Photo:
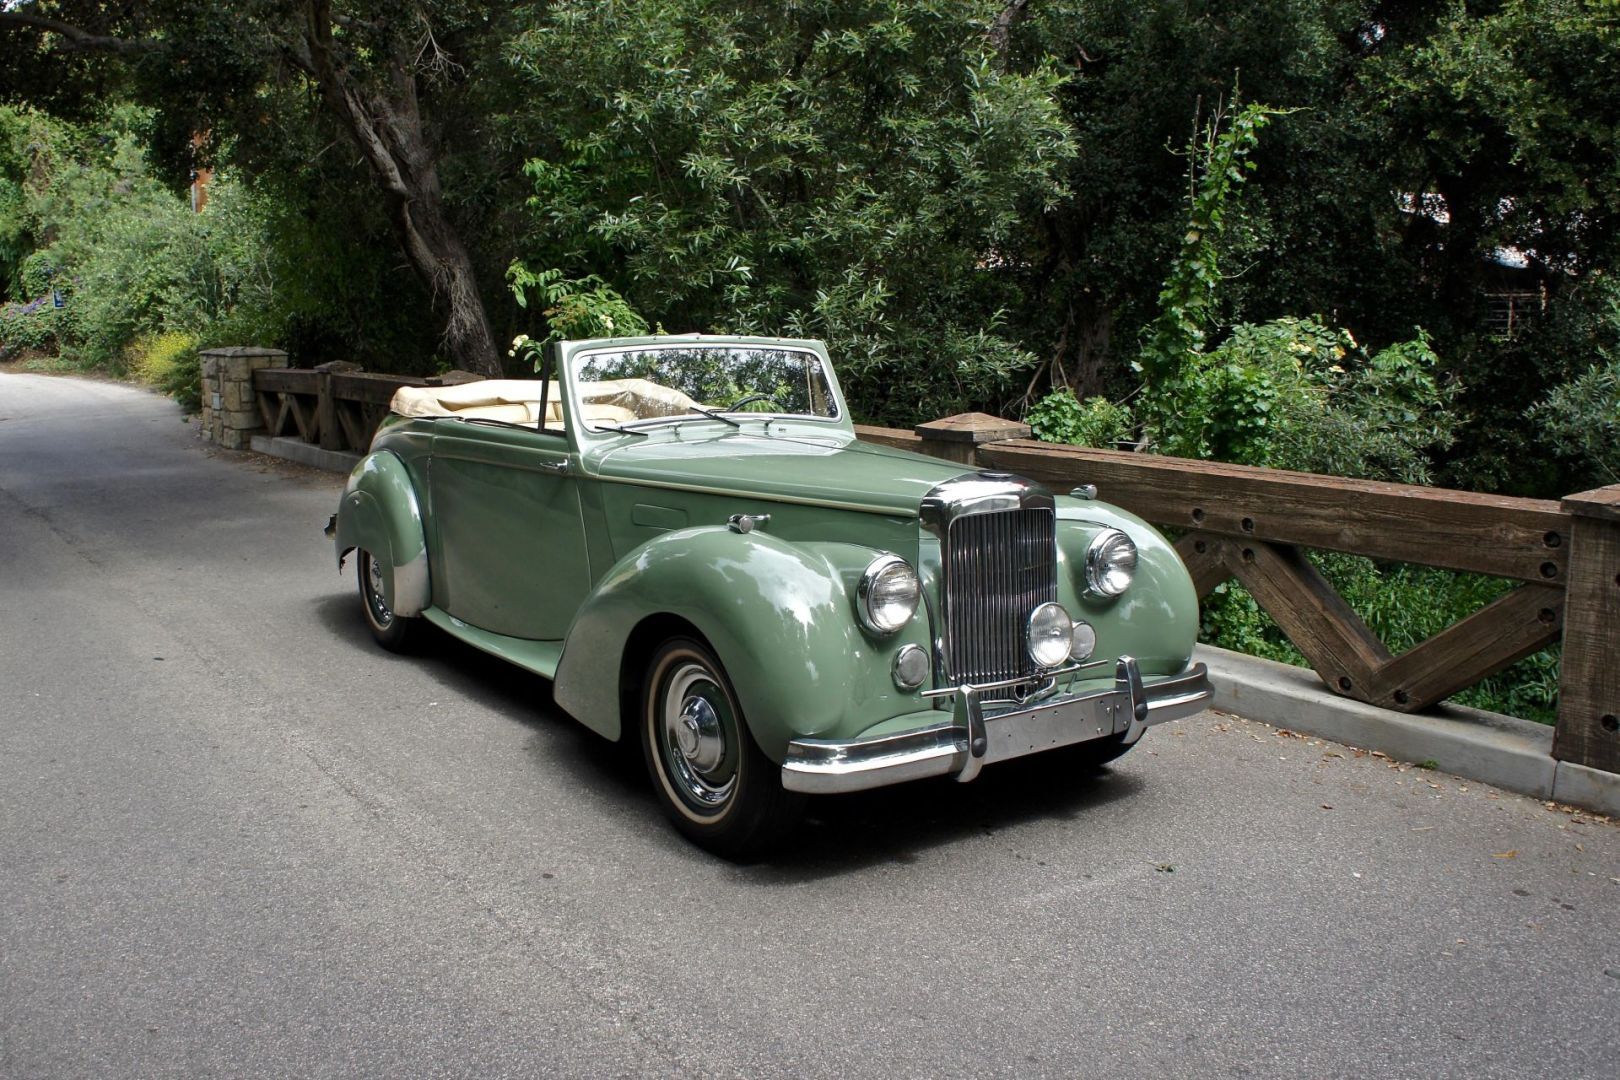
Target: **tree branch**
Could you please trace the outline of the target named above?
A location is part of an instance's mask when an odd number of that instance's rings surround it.
[[[95,34],[76,26],[43,16],[17,11],[0,11],[0,25],[26,26],[57,35],[62,41],[62,47],[70,51],[97,52],[130,55],[148,51],[156,47],[154,42],[134,41],[107,35]]]
[[[994,19],[988,37],[996,55],[998,66],[1004,69],[1007,63],[1011,44],[1010,40],[1012,30],[1027,17],[1029,0],[1011,0]]]

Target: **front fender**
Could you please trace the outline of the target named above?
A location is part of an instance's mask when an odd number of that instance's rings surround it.
[[[791,738],[850,736],[879,720],[926,707],[916,695],[898,691],[889,673],[893,655],[905,642],[928,647],[927,616],[922,609],[900,633],[879,640],[863,629],[856,618],[853,595],[860,574],[876,552],[868,547],[837,543],[793,544],[760,531],[741,534],[724,527],[699,527],[664,533],[625,557],[606,574],[573,621],[555,677],[555,702],[588,726],[609,738],[619,738],[621,677],[638,678],[646,656],[626,651],[634,633],[647,619],[673,614],[694,626],[714,649],[732,683],[753,736],[768,758],[781,763]]]
[[[350,474],[336,517],[334,536],[335,553],[340,570],[347,553],[357,548],[365,550],[382,564],[384,595],[392,611],[399,616],[416,616],[431,603],[427,550],[421,512],[416,492],[404,463],[391,452],[381,451],[366,455]]]
[[[1132,514],[1102,502],[1059,499],[1058,515],[1059,599],[1071,614],[1092,624],[1097,634],[1096,657],[1133,656],[1144,674],[1172,675],[1182,672],[1190,661],[1199,626],[1199,600],[1188,572],[1174,548],[1154,527]],[[1085,554],[1091,539],[1104,527],[1118,528],[1129,536],[1138,548],[1138,566],[1133,582],[1123,595],[1112,599],[1097,598],[1086,593]]]

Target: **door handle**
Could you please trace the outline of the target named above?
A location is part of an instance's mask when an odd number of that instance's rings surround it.
[[[559,461],[551,462],[541,462],[536,464],[535,468],[540,471],[557,475],[567,475],[571,471],[569,462],[566,458]]]

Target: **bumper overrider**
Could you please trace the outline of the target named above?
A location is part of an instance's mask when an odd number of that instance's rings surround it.
[[[1115,664],[1114,688],[1076,695],[1060,695],[1024,705],[995,700],[1005,686],[965,686],[930,693],[954,697],[952,719],[910,731],[848,740],[791,740],[781,772],[784,788],[810,794],[844,793],[933,776],[950,775],[961,781],[974,780],[984,765],[1073,744],[1120,735],[1131,744],[1150,726],[1194,714],[1207,707],[1213,695],[1205,665],[1197,662],[1179,674],[1145,682],[1133,657],[1121,657]]]

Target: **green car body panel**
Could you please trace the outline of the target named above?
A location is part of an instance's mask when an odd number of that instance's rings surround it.
[[[653,647],[672,631],[696,630],[721,660],[758,748],[780,765],[792,740],[845,740],[936,725],[952,716],[949,698],[926,695],[940,679],[932,664],[921,687],[902,690],[893,674],[897,652],[909,644],[937,659],[943,570],[938,543],[922,526],[918,507],[928,493],[972,470],[948,462],[858,441],[833,381],[834,417],[735,416],[740,427],[705,418],[647,428],[643,434],[587,428],[579,389],[565,373],[586,350],[690,343],[762,345],[826,354],[820,343],[777,339],[676,337],[563,343],[557,348],[565,435],[451,418],[389,418],[349,480],[336,520],[338,559],[359,546],[384,562],[387,600],[399,615],[426,613],[434,623],[478,646],[554,678],[556,703],[604,737],[621,737],[623,709]],[[1143,676],[1173,676],[1188,669],[1198,624],[1194,587],[1173,548],[1148,524],[1103,502],[1056,496],[1057,601],[1096,630],[1096,658],[1134,657]],[[899,632],[880,636],[862,625],[857,593],[863,570],[881,553],[895,554],[915,567],[924,601]],[[1122,596],[1100,600],[1085,589],[1087,547],[1104,529],[1120,529],[1137,545],[1135,580]],[[1066,687],[1077,690],[1110,681],[1097,671],[1066,675]],[[727,524],[740,514],[752,518],[750,530]]]
[[[340,567],[344,556],[356,547],[372,553],[382,564],[384,596],[393,612],[408,617],[424,611],[431,602],[428,551],[419,499],[404,461],[396,454],[385,450],[370,453],[358,464],[349,477],[336,519],[335,541]]]

